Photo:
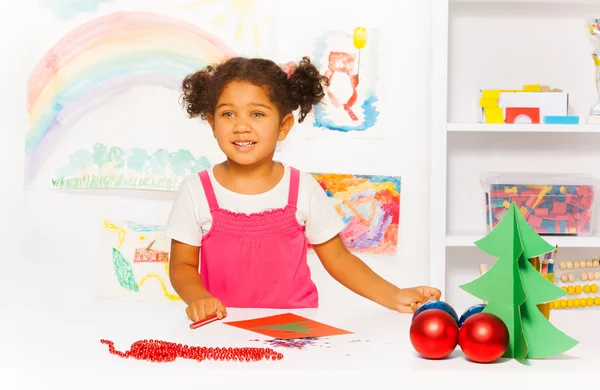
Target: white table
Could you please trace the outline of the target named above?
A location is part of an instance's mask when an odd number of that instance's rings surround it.
[[[254,347],[269,347],[264,343],[269,337],[216,322],[191,331],[181,303],[158,305],[128,302],[103,302],[92,306],[56,309],[41,307],[34,309],[16,309],[3,313],[0,330],[4,336],[0,361],[0,389],[14,389],[175,389],[264,388],[273,380],[279,380],[279,388],[322,388],[318,384],[341,389],[358,388],[365,389],[390,380],[395,384],[384,388],[403,388],[416,380],[427,386],[434,385],[441,389],[460,380],[462,388],[493,388],[501,380],[518,381],[519,386],[539,385],[542,380],[554,385],[545,388],[572,388],[578,381],[595,389],[600,365],[600,311],[552,311],[553,324],[581,342],[565,355],[549,359],[532,361],[528,367],[511,360],[485,365],[466,361],[459,348],[445,361],[430,361],[418,357],[410,344],[408,333],[411,317],[376,307],[358,310],[296,310],[291,312],[354,332],[353,334],[330,337],[302,350],[275,348],[286,356],[280,361],[241,362],[213,361],[198,362],[182,359],[167,363],[154,363],[122,358],[109,354],[107,346],[100,343],[103,338],[113,340],[118,350],[127,350],[134,341],[145,339],[159,339],[192,345]],[[285,312],[278,310],[229,310],[227,321],[243,320]],[[477,380],[485,380],[485,387]]]

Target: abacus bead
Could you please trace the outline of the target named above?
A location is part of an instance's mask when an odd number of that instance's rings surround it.
[[[559,264],[559,268],[562,270],[565,270],[567,267],[565,261],[561,261]]]

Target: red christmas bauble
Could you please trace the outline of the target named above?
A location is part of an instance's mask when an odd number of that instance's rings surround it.
[[[448,312],[438,309],[431,309],[423,312],[413,319],[410,329],[410,340],[413,347],[419,354],[428,359],[441,359],[446,357],[454,351],[457,345],[459,329],[456,321]]]
[[[503,321],[498,317],[490,313],[482,312],[471,316],[464,322],[459,332],[459,344],[463,352],[470,360],[480,363],[490,363],[502,357],[508,347],[509,339],[509,333],[507,328]]]

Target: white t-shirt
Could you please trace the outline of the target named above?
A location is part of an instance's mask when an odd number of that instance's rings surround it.
[[[201,246],[202,237],[208,233],[212,225],[212,218],[206,196],[198,174],[193,174],[186,177],[182,182],[171,211],[166,228],[166,234],[173,239],[194,246]],[[300,225],[305,226],[305,234],[310,244],[320,244],[332,238],[343,230],[345,226],[341,217],[337,212],[328,196],[311,174],[300,172],[299,192],[298,196],[296,217]],[[290,167],[284,163],[284,175],[280,182],[272,189],[262,194],[250,195],[235,193],[223,187],[215,180],[212,167],[207,169],[219,207],[235,212],[250,214],[287,206],[290,183]]]

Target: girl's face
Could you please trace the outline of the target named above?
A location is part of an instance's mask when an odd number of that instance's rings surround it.
[[[277,141],[284,140],[293,124],[293,115],[287,114],[283,119],[278,109],[270,100],[264,89],[251,83],[235,81],[228,84],[222,92],[217,102],[214,115],[207,117],[219,146],[229,160],[241,165],[258,165],[271,162],[276,148]]]

